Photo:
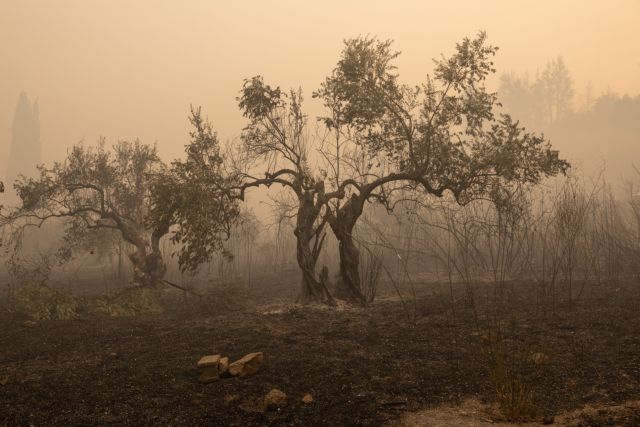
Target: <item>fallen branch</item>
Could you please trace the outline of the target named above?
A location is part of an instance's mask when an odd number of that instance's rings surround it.
[[[161,279],[161,281],[168,285],[176,288],[189,293],[193,295],[197,296],[201,298],[203,297],[203,295],[193,291],[189,289],[176,284],[169,281],[165,279]]]

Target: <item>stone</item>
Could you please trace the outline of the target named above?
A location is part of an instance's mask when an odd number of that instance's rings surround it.
[[[265,407],[270,410],[277,409],[281,409],[287,406],[288,397],[285,393],[278,389],[273,389],[265,396],[264,403]]]
[[[218,371],[220,376],[222,376],[228,373],[229,365],[229,358],[227,357],[221,357],[218,363]]]
[[[221,355],[217,354],[218,355],[209,355],[202,357],[198,362],[196,367],[201,368],[215,366],[217,367],[219,362],[221,358]]]
[[[262,352],[255,352],[246,355],[240,359],[230,364],[228,368],[228,371],[231,376],[236,376],[243,377],[249,375],[255,374],[259,369],[262,364],[264,357]]]
[[[305,404],[310,404],[314,402],[314,399],[312,395],[310,394],[305,394],[302,398],[302,402]]]
[[[217,366],[213,366],[215,367],[210,367],[200,368],[198,372],[198,381],[204,384],[206,384],[217,381],[219,379],[219,375],[218,371]]]
[[[197,364],[198,370],[198,381],[205,384],[217,381],[219,378],[219,362],[222,356],[218,355],[211,355],[205,356],[200,359]]]
[[[217,381],[219,378],[219,374],[217,366],[210,367],[205,367],[199,369],[198,381],[204,384],[206,384]]]

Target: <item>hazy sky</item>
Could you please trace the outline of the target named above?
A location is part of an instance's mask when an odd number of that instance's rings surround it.
[[[64,148],[82,139],[93,144],[100,135],[110,140],[139,138],[146,142],[157,142],[163,159],[179,157],[187,140],[189,104],[201,105],[223,138],[236,136],[243,125],[235,100],[243,79],[261,73],[268,82],[284,87],[301,86],[308,97],[335,65],[344,38],[368,34],[395,40],[395,47],[403,52],[398,64],[404,82],[419,83],[432,68],[431,58],[452,52],[455,42],[484,28],[492,43],[501,47],[496,62],[499,72],[513,71],[534,73],[550,59],[561,54],[573,75],[578,99],[589,81],[597,93],[608,89],[620,93],[640,94],[640,0],[454,1],[265,1],[57,0],[0,0],[0,156],[0,172],[5,172],[12,117],[21,90],[40,102],[41,132],[45,160],[62,158]]]

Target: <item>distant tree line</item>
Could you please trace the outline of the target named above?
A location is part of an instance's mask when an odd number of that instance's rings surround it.
[[[523,125],[543,132],[557,147],[567,152],[579,153],[586,171],[593,174],[603,167],[608,167],[610,177],[619,180],[621,176],[630,176],[634,175],[633,164],[637,166],[640,155],[640,119],[640,96],[620,95],[608,91],[597,95],[589,84],[579,100],[576,94],[572,77],[561,56],[547,63],[546,67],[531,80],[528,76],[508,73],[501,76],[498,92],[503,110],[517,118]]]

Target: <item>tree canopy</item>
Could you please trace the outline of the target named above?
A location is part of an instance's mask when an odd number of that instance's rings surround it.
[[[239,218],[240,212],[237,201],[229,196],[229,188],[232,182],[232,177],[224,171],[224,157],[221,152],[219,141],[209,122],[203,118],[199,109],[192,109],[190,119],[193,128],[190,133],[191,141],[185,146],[186,160],[175,160],[164,174],[154,174],[151,184],[151,201],[147,223],[157,227],[165,227],[176,226],[172,229],[171,240],[178,245],[179,265],[183,271],[195,271],[198,267],[224,248],[224,242],[229,236],[234,225]]]
[[[340,243],[341,275],[349,298],[362,299],[358,275],[359,253],[353,241],[353,230],[367,201],[371,199],[390,205],[393,187],[403,182],[429,195],[439,197],[450,192],[460,204],[484,197],[499,187],[519,183],[537,183],[544,177],[564,172],[569,166],[542,136],[528,132],[508,115],[495,112],[499,105],[497,94],[487,90],[485,83],[487,76],[495,72],[492,60],[498,49],[488,44],[486,34],[481,31],[474,39],[466,38],[456,45],[454,54],[436,61],[433,74],[421,85],[413,87],[401,83],[393,62],[400,53],[391,50],[391,42],[365,37],[347,40],[336,67],[315,95],[323,100],[330,113],[321,119],[327,128],[338,135],[343,134],[369,155],[370,160],[364,167],[338,184],[345,192],[346,203],[334,205],[327,213],[328,221]]]
[[[302,110],[302,90],[285,91],[267,84],[260,75],[246,80],[238,98],[240,109],[249,122],[242,132],[237,159],[226,158],[230,197],[241,201],[249,188],[277,184],[290,189],[298,201],[296,211],[297,223],[295,231],[298,242],[298,260],[304,277],[303,288],[316,283],[317,246],[325,224],[329,224],[339,243],[340,255],[340,281],[337,292],[346,299],[363,300],[358,271],[359,253],[354,240],[353,231],[368,201],[377,201],[391,208],[395,190],[407,188],[436,197],[452,194],[460,204],[487,196],[498,188],[514,184],[539,182],[542,178],[564,172],[568,165],[543,137],[527,131],[508,115],[497,113],[498,95],[487,90],[485,83],[487,76],[495,72],[492,60],[498,49],[488,44],[486,34],[482,32],[474,38],[466,38],[456,45],[453,55],[436,60],[433,74],[420,86],[402,84],[394,62],[400,54],[392,49],[392,42],[364,36],[346,41],[337,65],[313,96],[322,100],[327,113],[318,119],[326,131],[322,138],[309,132],[307,118]],[[315,167],[309,159],[318,153],[325,167]],[[321,286],[313,295],[328,300]],[[222,181],[216,176],[204,180]],[[264,173],[255,175],[256,168]]]
[[[105,147],[104,139],[95,147],[78,144],[71,148],[64,161],[54,163],[52,167],[39,166],[37,178],[20,177],[14,186],[21,201],[21,205],[9,213],[6,219],[17,225],[18,232],[31,225],[40,226],[52,219],[63,219],[66,229],[63,249],[60,253],[67,257],[71,255],[71,250],[81,239],[98,230],[116,230],[124,240],[136,248],[129,256],[134,266],[134,282],[145,285],[155,285],[165,272],[158,244],[160,238],[168,232],[168,227],[147,227],[146,219],[149,209],[150,194],[149,183],[152,176],[163,173],[165,167],[158,157],[156,147],[138,142],[119,142],[110,150]]]

